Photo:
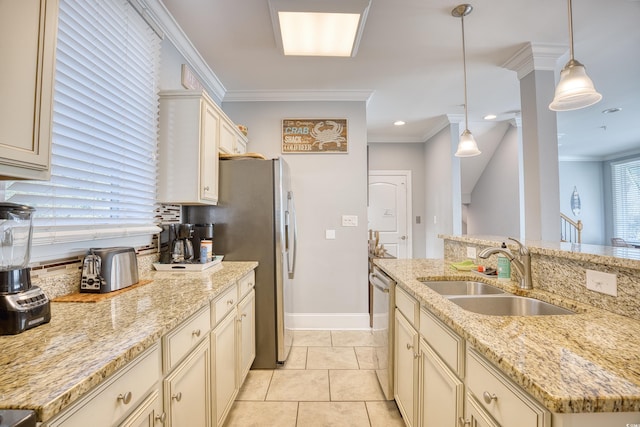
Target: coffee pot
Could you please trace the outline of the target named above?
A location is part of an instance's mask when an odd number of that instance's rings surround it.
[[[192,260],[194,256],[193,245],[191,240],[193,236],[193,224],[175,224],[176,230],[176,239],[173,241],[173,245],[171,251],[171,259],[173,263],[187,262]]]

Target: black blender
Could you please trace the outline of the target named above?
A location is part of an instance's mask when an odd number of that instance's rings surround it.
[[[51,316],[49,299],[40,288],[31,285],[29,262],[32,236],[32,215],[35,209],[31,207],[12,203],[0,203],[0,335],[8,335],[17,334],[34,327],[50,321]]]

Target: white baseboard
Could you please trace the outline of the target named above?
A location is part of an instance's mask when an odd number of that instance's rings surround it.
[[[369,313],[297,313],[287,315],[287,325],[290,329],[297,330],[369,330]]]

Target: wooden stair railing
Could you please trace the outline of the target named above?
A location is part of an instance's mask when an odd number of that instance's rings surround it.
[[[560,213],[561,239],[561,241],[566,242],[577,243],[581,243],[581,235],[583,227],[581,220],[574,221],[570,218],[562,213]]]

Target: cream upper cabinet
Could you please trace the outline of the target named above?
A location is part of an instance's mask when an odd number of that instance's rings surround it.
[[[218,153],[221,112],[205,92],[195,91],[172,91],[160,93],[159,165],[158,202],[191,205],[197,204],[210,205],[217,204],[218,194]]]
[[[48,179],[50,175],[50,164],[53,96],[58,6],[58,0],[22,0],[18,1],[2,0],[0,4],[0,54],[5,64],[1,71],[0,88],[0,179]]]
[[[228,154],[242,154],[246,152],[247,139],[234,124],[225,118],[221,121],[220,138],[220,142],[219,151]]]

